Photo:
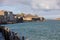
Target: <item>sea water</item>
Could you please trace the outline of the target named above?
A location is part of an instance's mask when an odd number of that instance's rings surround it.
[[[26,40],[60,40],[60,21],[52,20],[47,20],[49,21],[41,22],[26,22],[22,23],[10,24],[3,25],[6,26],[9,28],[10,28],[11,31],[17,32],[19,36],[25,36]]]

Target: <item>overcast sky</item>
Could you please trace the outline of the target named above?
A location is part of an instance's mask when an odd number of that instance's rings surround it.
[[[0,0],[0,10],[4,10],[13,11],[14,13],[18,13],[22,12],[26,13],[37,14],[40,16],[44,16],[46,18],[55,18],[60,17],[60,0]]]

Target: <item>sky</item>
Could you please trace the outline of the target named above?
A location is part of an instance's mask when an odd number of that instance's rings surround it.
[[[23,12],[24,13],[28,14],[29,13],[34,14],[38,14],[36,15],[42,16],[48,19],[59,18],[60,16],[60,0],[0,0],[0,10],[4,10],[13,11],[14,14]]]

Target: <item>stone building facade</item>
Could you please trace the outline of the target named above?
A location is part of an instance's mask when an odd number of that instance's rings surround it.
[[[11,22],[15,20],[13,14],[14,13],[10,11],[6,11],[2,10],[0,12],[0,22],[3,23],[1,22],[5,23],[11,21]]]

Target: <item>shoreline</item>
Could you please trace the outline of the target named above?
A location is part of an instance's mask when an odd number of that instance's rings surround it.
[[[10,22],[4,23],[0,23],[1,25],[6,24],[12,24],[21,23],[32,22],[46,22],[44,21],[24,21],[22,22]]]

